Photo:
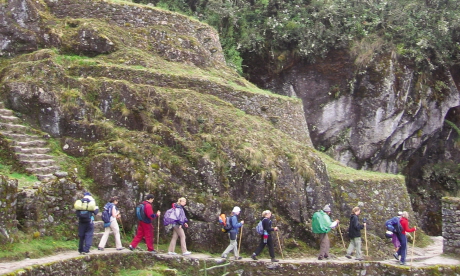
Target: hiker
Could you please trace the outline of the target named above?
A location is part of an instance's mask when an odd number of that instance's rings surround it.
[[[173,224],[172,228],[173,234],[168,250],[168,255],[177,255],[175,250],[177,239],[179,236],[181,247],[182,255],[189,255],[192,253],[187,250],[185,233],[183,227],[188,228],[188,219],[186,218],[183,206],[187,205],[186,204],[186,199],[183,197],[179,198],[177,203],[173,203],[172,207],[174,210],[173,217],[165,218],[165,222],[169,220],[171,221],[167,224]]]
[[[154,249],[154,244],[153,240],[154,234],[154,228],[152,224],[152,219],[157,218],[162,213],[158,210],[155,215],[154,210],[153,212],[152,204],[154,200],[154,196],[152,194],[148,194],[145,201],[141,202],[144,206],[145,220],[139,220],[137,231],[136,235],[129,246],[129,248],[132,252],[136,248],[139,242],[144,238],[147,246],[148,251],[153,254],[158,253]]]
[[[78,250],[80,254],[86,254],[90,252],[90,246],[91,248],[94,232],[94,215],[98,214],[99,210],[98,206],[95,206],[94,211],[87,211],[77,210],[77,217],[79,217],[78,231],[79,241],[79,245]],[[89,192],[85,192],[82,201],[86,199],[89,203],[96,204],[94,199]],[[88,215],[84,217],[82,215],[85,211]]]
[[[349,259],[352,259],[351,255],[355,249],[356,251],[356,260],[361,261],[363,260],[361,253],[361,229],[362,229],[366,226],[366,222],[364,220],[362,226],[359,222],[359,217],[358,217],[360,213],[361,212],[359,207],[355,207],[352,209],[352,213],[350,219],[349,231],[350,243],[345,256]]]
[[[403,211],[405,212],[402,212],[400,222],[402,229],[401,233],[396,233],[398,234],[398,238],[400,242],[400,247],[397,253],[400,257],[400,264],[402,265],[406,265],[407,245],[407,240],[406,233],[408,232],[412,232],[416,231],[416,227],[410,228],[409,227],[409,220],[408,222],[409,215],[407,211]]]
[[[117,207],[118,201],[119,203],[119,199],[116,195],[109,200],[109,201],[104,207],[104,209],[107,209],[111,215],[110,220],[110,225],[109,227],[105,227],[105,230],[103,235],[98,246],[98,250],[99,250],[103,251],[109,236],[111,230],[113,231],[115,240],[116,249],[119,250],[123,250],[122,244],[121,242],[119,225],[118,224],[117,219],[121,217],[120,212]]]
[[[277,227],[272,228],[272,222],[270,219],[272,215],[271,211],[267,210],[266,210],[262,212],[262,219],[261,217],[264,234],[260,235],[260,241],[259,245],[255,251],[251,256],[252,260],[257,260],[256,256],[259,255],[266,245],[268,245],[269,254],[271,258],[271,262],[277,262],[280,260],[275,259],[274,250],[274,245],[272,236],[272,232],[274,231],[278,231]]]
[[[401,244],[398,238],[398,235],[392,232],[391,231],[392,235],[392,242],[394,246],[394,251],[395,251],[393,255],[395,258],[395,259],[399,261],[399,257],[398,252],[401,245]],[[401,218],[402,214],[402,212],[398,212],[398,217]]]
[[[332,222],[330,218],[331,209],[329,204],[324,206],[323,210],[314,213],[312,220],[312,228],[313,232],[319,234],[320,245],[320,249],[318,257],[318,260],[322,260],[323,258],[328,259],[329,255],[330,242],[327,234],[330,230],[338,225],[339,219]]]
[[[238,223],[238,217],[236,217],[240,214],[241,210],[238,206],[235,206],[232,211],[230,219],[230,223],[232,227],[231,230],[228,231],[228,235],[230,240],[230,244],[229,245],[222,254],[221,258],[227,258],[228,253],[233,250],[235,260],[240,260],[243,258],[239,256],[237,240],[237,236],[240,228],[243,226],[244,222],[242,219],[240,223]]]

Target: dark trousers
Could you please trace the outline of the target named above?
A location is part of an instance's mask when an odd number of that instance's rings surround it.
[[[400,242],[400,247],[397,253],[401,256],[400,261],[404,263],[406,261],[407,249],[407,238],[405,234],[399,233],[398,234],[398,238]]]
[[[84,252],[88,253],[92,244],[93,237],[94,231],[94,226],[93,222],[90,222],[86,223],[79,223],[78,228],[78,235],[80,239],[79,242],[79,246],[78,251],[81,252],[79,253]]]
[[[274,245],[272,237],[272,235],[268,235],[267,242],[268,243],[264,243],[264,239],[262,234],[261,236],[261,240],[258,247],[254,253],[255,255],[259,255],[266,245],[268,246],[269,254],[272,259],[275,258],[274,251]]]

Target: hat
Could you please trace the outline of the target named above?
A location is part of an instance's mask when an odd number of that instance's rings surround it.
[[[235,206],[232,211],[234,213],[240,212],[241,211],[240,207],[236,206]]]
[[[84,196],[90,196],[92,195],[88,192],[86,192],[85,191]]]
[[[328,204],[324,206],[323,211],[327,212],[331,212],[331,209],[329,204]]]

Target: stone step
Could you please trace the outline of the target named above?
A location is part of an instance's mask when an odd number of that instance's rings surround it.
[[[0,112],[0,122],[9,123],[9,122],[14,123],[20,122],[20,119],[17,117],[13,116],[5,115]]]
[[[7,123],[1,123],[0,121],[0,130],[6,130],[11,132],[20,133],[25,133],[28,129],[28,127],[22,125]]]
[[[15,141],[12,143],[16,146],[19,146],[23,148],[38,147],[43,147],[47,145],[47,141],[41,140],[33,140],[31,141],[22,141],[24,142]]]
[[[13,116],[13,114],[14,114],[12,110],[4,109],[0,109],[0,114],[4,116]]]
[[[59,166],[50,166],[48,167],[30,168],[26,168],[25,170],[30,173],[35,175],[38,174],[52,174],[56,171],[60,169]]]
[[[45,154],[51,151],[49,148],[23,148],[19,146],[13,146],[13,150],[17,153],[34,154]]]
[[[20,161],[33,160],[43,160],[54,159],[54,157],[50,155],[44,154],[30,154],[18,153],[17,156]]]
[[[37,168],[54,166],[56,162],[52,159],[48,159],[50,160],[28,160],[20,161],[21,165],[22,163],[24,167],[29,168]]]
[[[9,139],[20,142],[27,141],[37,140],[41,138],[40,137],[36,135],[23,134],[10,132],[11,131],[0,131],[0,133]]]
[[[48,180],[57,179],[55,178],[57,177],[52,174],[36,174],[37,179],[41,181]]]

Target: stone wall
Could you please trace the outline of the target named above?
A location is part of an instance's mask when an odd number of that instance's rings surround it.
[[[5,242],[10,240],[9,234],[15,233],[18,222],[16,218],[17,194],[18,181],[9,179],[1,174],[0,176],[0,242]]]
[[[460,253],[460,198],[448,197],[442,197],[442,225],[443,247],[443,253],[452,253],[456,254]]]

